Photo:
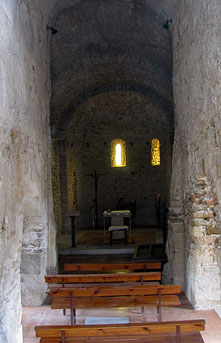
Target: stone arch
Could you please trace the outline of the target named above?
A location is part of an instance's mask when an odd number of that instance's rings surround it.
[[[82,93],[72,103],[64,112],[62,116],[62,121],[60,121],[60,126],[62,130],[66,129],[73,114],[78,107],[83,104],[89,99],[98,95],[111,92],[119,91],[128,92],[128,91],[136,93],[143,95],[147,97],[163,111],[170,125],[171,134],[173,134],[173,126],[174,122],[173,117],[173,109],[171,105],[154,89],[150,87],[144,86],[143,85],[131,82],[112,82],[114,83],[109,83],[105,85],[98,86]]]

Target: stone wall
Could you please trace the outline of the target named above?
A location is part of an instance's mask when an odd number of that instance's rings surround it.
[[[60,165],[59,170],[61,190],[61,209],[55,208],[59,232],[70,232],[70,222],[67,211],[74,209],[81,209],[81,215],[78,221],[80,227],[92,226],[92,202],[94,198],[94,180],[86,175],[96,171],[106,175],[99,178],[98,200],[99,224],[102,225],[102,213],[105,208],[116,208],[118,198],[124,198],[125,202],[137,201],[137,209],[136,224],[156,225],[154,210],[154,197],[158,187],[153,184],[158,183],[163,200],[167,196],[169,187],[171,152],[171,138],[173,130],[172,83],[171,74],[171,33],[162,27],[171,12],[171,1],[133,1],[115,0],[111,1],[88,0],[84,1],[72,1],[72,7],[60,12],[53,23],[58,33],[51,38],[51,69],[52,91],[50,120],[55,133],[64,133],[66,141],[60,143]],[[110,169],[110,149],[111,139],[121,138],[126,140],[128,163],[126,168]],[[160,135],[163,163],[159,168],[150,166],[150,144],[154,134]],[[112,118],[120,122],[119,128]],[[55,186],[55,195],[58,190],[58,182]],[[139,159],[135,164],[135,154]],[[81,121],[78,127],[78,116]],[[138,106],[138,121],[136,116]],[[126,98],[122,101],[124,93]],[[132,130],[135,124],[136,130]]]
[[[174,161],[180,158],[182,167],[181,178],[178,171],[178,177],[181,181],[179,186],[178,181],[172,185],[171,196],[171,207],[175,208],[174,203],[177,186],[179,195],[179,214],[183,229],[183,237],[180,237],[178,244],[181,248],[176,249],[173,244],[176,239],[172,232],[175,226],[171,226],[169,236],[172,249],[175,255],[179,254],[185,243],[186,275],[186,288],[188,297],[196,308],[215,308],[219,313],[221,304],[220,263],[221,258],[220,239],[220,224],[221,212],[220,208],[221,194],[221,178],[220,157],[221,137],[220,96],[221,92],[220,35],[220,15],[221,6],[219,1],[210,1],[204,0],[199,2],[193,1],[174,1],[173,36],[174,67],[173,74],[175,106],[175,135],[180,139],[174,140],[179,148],[175,148]],[[177,262],[176,270],[170,267],[175,264],[170,256],[169,264],[171,272],[171,279],[175,279],[184,272],[182,263]],[[174,167],[172,179],[176,179],[177,169]]]
[[[41,1],[38,2],[38,7],[31,1],[3,1],[0,6],[0,22],[1,26],[0,39],[0,53],[1,57],[0,78],[0,124],[0,247],[1,254],[0,273],[0,343],[22,342],[21,315],[21,288],[23,304],[36,305],[41,303],[45,296],[45,288],[44,275],[50,262],[56,264],[55,246],[48,247],[48,237],[52,245],[55,229],[52,214],[50,171],[49,112],[49,96],[50,92],[49,81],[48,44],[47,40],[46,17],[44,17]]]
[[[186,237],[183,222],[184,215],[183,214],[183,206],[181,184],[182,186],[182,173],[183,167],[181,159],[180,142],[179,137],[176,130],[175,132],[174,145],[173,150],[172,167],[172,171],[170,193],[169,211],[168,230],[168,234],[166,246],[166,253],[168,257],[169,263],[164,266],[163,279],[164,283],[169,284],[173,283],[176,284],[181,284],[183,289],[185,289],[185,247]]]
[[[57,222],[57,227],[60,228],[62,227],[62,219],[61,198],[61,188],[60,177],[61,179],[60,172],[60,145],[62,144],[61,140],[57,140],[53,139],[52,144],[52,178],[53,198],[53,207],[55,218],[56,224]]]
[[[63,175],[63,183],[67,182],[67,186],[61,187],[64,205],[62,209],[66,215],[65,225],[70,225],[67,215],[68,210],[78,209],[81,213],[77,225],[82,228],[92,226],[92,204],[94,197],[94,179],[88,175],[93,174],[95,170],[100,176],[98,182],[98,208],[99,226],[103,225],[102,212],[109,208],[115,209],[119,198],[124,198],[124,202],[132,202],[136,200],[137,208],[135,219],[136,225],[157,225],[154,197],[158,191],[161,195],[161,201],[168,200],[171,166],[170,126],[164,112],[146,97],[130,92],[110,92],[89,99],[75,111],[67,129],[66,144],[60,142],[60,156],[66,157],[60,168],[60,175]],[[111,168],[111,141],[118,138],[123,139],[126,143],[127,166],[120,168]],[[151,142],[153,138],[159,138],[161,145],[161,166],[151,166]],[[55,184],[55,193],[58,188]]]
[[[215,308],[219,311],[220,301],[220,268],[217,262],[216,249],[219,245],[220,232],[216,222],[216,206],[218,202],[217,196],[213,193],[211,185],[205,176],[202,176],[197,179],[188,202],[187,205],[187,228],[188,232],[187,239],[187,263],[186,267],[187,273],[187,294],[196,308]]]

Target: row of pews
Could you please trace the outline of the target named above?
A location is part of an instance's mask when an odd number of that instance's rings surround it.
[[[62,343],[99,342],[147,342],[159,343],[166,342],[173,342],[180,343],[189,342],[193,343],[204,342],[198,332],[205,330],[205,320],[163,321],[162,314],[162,306],[180,306],[179,295],[181,291],[181,285],[161,285],[161,262],[132,263],[64,264],[64,270],[70,274],[54,275],[48,275],[44,278],[48,284],[48,292],[52,299],[52,309],[62,309],[65,316],[66,310],[70,310],[71,322],[71,326],[40,326],[35,328],[36,332],[36,336],[41,338],[40,343],[58,342]],[[140,307],[143,314],[146,306],[156,307],[156,321],[152,322],[123,324],[81,325],[76,324],[76,309],[97,308],[130,307]]]

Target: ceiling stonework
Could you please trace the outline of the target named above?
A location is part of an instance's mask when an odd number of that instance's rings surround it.
[[[163,28],[165,21],[171,17],[171,1],[156,1],[108,0],[104,1],[96,0],[87,0],[83,1],[63,1],[63,9],[55,4],[54,10],[58,13],[53,25],[58,31],[56,35],[52,35],[51,46],[51,72],[52,86],[51,109],[51,124],[59,129],[63,117],[78,100],[80,95],[92,92],[97,88],[101,88],[113,83],[134,84],[142,85],[142,88],[152,88],[161,99],[165,99],[165,107],[172,106],[172,68],[171,39],[170,30]]]
[[[170,104],[166,103],[165,99],[160,96],[153,88],[149,87],[145,87],[140,84],[137,84],[129,82],[114,82],[112,83],[106,84],[100,87],[96,87],[86,92],[79,94],[77,99],[74,99],[68,109],[63,113],[62,118],[60,118],[60,128],[66,130],[73,116],[75,111],[77,111],[78,107],[86,103],[89,99],[93,98],[102,94],[111,94],[120,92],[125,93],[131,92],[132,93],[138,94],[145,97],[148,101],[156,105],[164,113],[170,127],[171,133],[173,130],[173,118],[170,114],[174,112]]]

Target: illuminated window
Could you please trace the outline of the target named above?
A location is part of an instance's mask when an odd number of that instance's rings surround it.
[[[121,144],[118,143],[116,146],[116,165],[118,166],[122,164],[122,153]]]
[[[126,165],[126,145],[124,141],[119,139],[115,139],[117,140],[112,141],[111,146],[111,166],[114,167],[125,167]]]
[[[157,166],[160,165],[160,143],[159,139],[155,138],[153,139],[152,139],[151,156],[152,156],[151,163],[153,166]]]

